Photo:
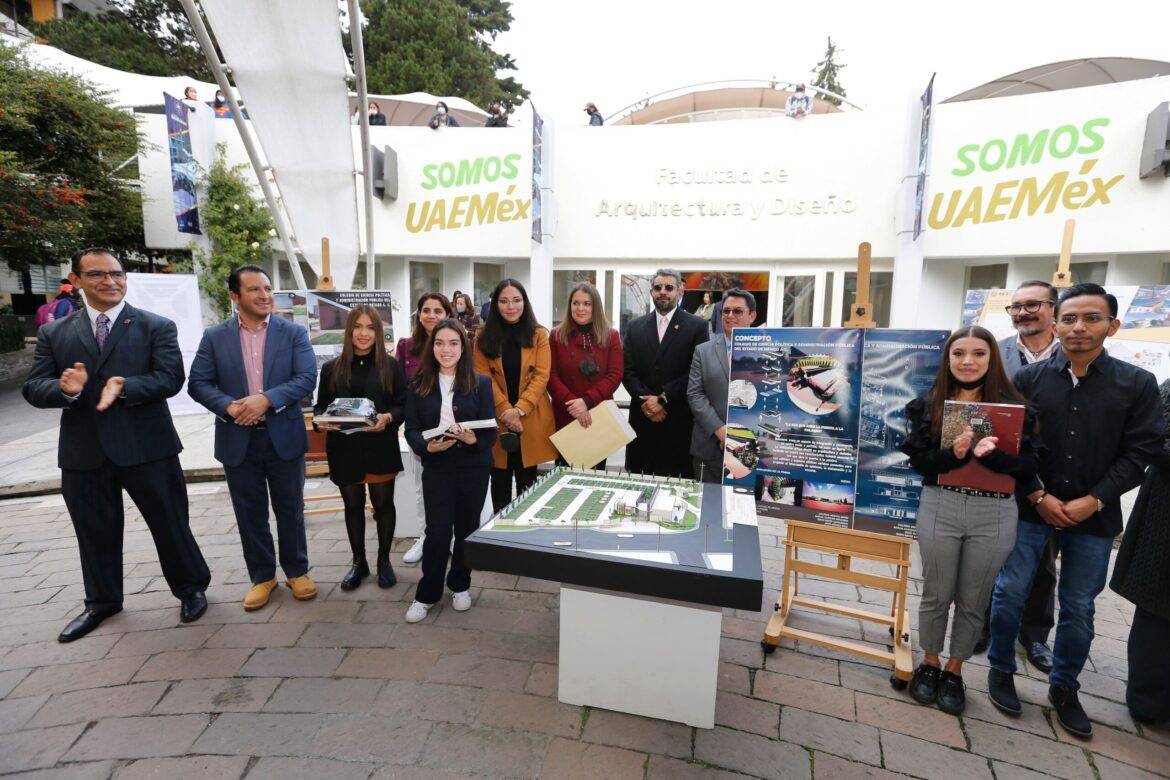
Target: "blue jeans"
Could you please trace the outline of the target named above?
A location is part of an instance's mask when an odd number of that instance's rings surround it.
[[[1060,611],[1053,648],[1054,663],[1049,678],[1050,685],[1065,685],[1075,690],[1079,688],[1077,680],[1087,658],[1094,634],[1094,599],[1104,589],[1113,542],[1112,538],[1062,531],[1046,524],[1021,521],[1018,526],[1015,546],[997,577],[991,603],[991,643],[987,654],[991,668],[1010,673],[1017,671],[1014,644],[1019,631],[1022,613],[1045,546],[1050,536],[1056,535],[1061,561],[1057,592]]]

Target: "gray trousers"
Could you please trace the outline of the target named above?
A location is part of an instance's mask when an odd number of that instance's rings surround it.
[[[723,457],[721,453],[717,458],[706,460],[696,456],[692,456],[695,479],[703,483],[721,484],[724,470],[723,465]]]
[[[918,544],[923,565],[923,581],[918,620],[920,645],[925,653],[942,653],[951,605],[955,606],[949,657],[961,661],[969,659],[980,634],[997,574],[1014,547],[1019,511],[1014,499],[972,496],[934,486],[926,486],[923,490],[917,521]]]

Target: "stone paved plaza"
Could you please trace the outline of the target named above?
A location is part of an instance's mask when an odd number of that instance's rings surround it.
[[[350,557],[339,513],[309,518],[309,547],[320,596],[300,604],[282,587],[265,610],[246,614],[239,605],[248,583],[223,483],[191,485],[192,525],[214,574],[208,613],[192,626],[179,625],[177,603],[164,586],[148,532],[128,502],[125,564],[126,610],[75,644],[59,645],[54,637],[81,606],[82,591],[73,531],[59,495],[0,501],[0,772],[64,778],[207,777],[281,778],[604,777],[622,778],[815,777],[1029,778],[1042,775],[1105,780],[1170,776],[1170,731],[1142,728],[1130,719],[1123,703],[1129,604],[1108,592],[1097,601],[1097,637],[1083,679],[1082,701],[1096,725],[1092,741],[1076,741],[1061,730],[1046,703],[1046,683],[1031,669],[1017,682],[1026,712],[1016,721],[999,714],[986,699],[984,658],[975,658],[967,671],[969,710],[960,720],[915,704],[887,684],[889,670],[812,646],[784,647],[765,659],[758,645],[768,613],[725,612],[715,730],[560,704],[557,700],[558,584],[490,573],[473,575],[474,608],[458,614],[447,603],[414,626],[403,622],[419,569],[401,565],[402,539],[394,559],[400,584],[382,591],[369,581],[351,594],[336,588]],[[851,606],[887,603],[880,593],[824,581],[805,581],[804,590]],[[847,637],[881,639],[885,629],[839,618],[803,616],[793,623]],[[780,580],[779,524],[761,526],[767,599],[774,599]],[[309,492],[330,492],[333,486],[317,481]]]

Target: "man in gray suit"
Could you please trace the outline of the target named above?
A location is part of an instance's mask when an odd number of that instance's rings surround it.
[[[751,327],[756,317],[756,301],[752,293],[739,289],[731,289],[725,292],[720,302],[720,334],[695,348],[690,368],[687,390],[688,402],[694,417],[690,448],[690,454],[694,457],[694,473],[704,482],[717,484],[722,482],[732,333],[734,328]]]
[[[1014,378],[1021,368],[1032,363],[1040,362],[1061,354],[1060,342],[1055,335],[1055,303],[1059,294],[1054,286],[1044,281],[1030,280],[1024,282],[1017,288],[1007,309],[1017,333],[1000,341],[999,346],[1005,370],[1010,378]],[[1056,572],[1057,540],[1054,534],[1043,552],[1030,594],[1026,600],[1018,638],[1030,663],[1045,674],[1051,670],[1053,654],[1047,643],[1049,634],[1055,624],[1054,607]],[[975,649],[982,653],[990,639],[990,604],[981,639]]]

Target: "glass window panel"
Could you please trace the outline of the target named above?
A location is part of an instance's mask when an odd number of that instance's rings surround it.
[[[1107,261],[1092,262],[1070,263],[1070,276],[1071,284],[1092,283],[1104,286],[1107,274],[1108,266]]]
[[[491,293],[503,277],[503,266],[493,263],[473,263],[473,289],[472,294],[474,306],[480,307],[489,300]]]
[[[651,294],[651,287],[652,275],[631,275],[623,274],[621,278],[621,294],[619,318],[619,331],[624,340],[629,321],[650,311],[653,306]]]
[[[442,290],[442,263],[411,261],[409,265],[409,277],[410,293],[408,307],[412,309],[419,297],[425,293]]]
[[[781,326],[786,327],[813,327],[814,310],[813,305],[816,277],[812,275],[782,277],[783,303]]]
[[[552,327],[556,327],[564,318],[570,289],[579,282],[588,282],[596,286],[596,272],[591,270],[554,270],[553,287],[553,318]]]
[[[836,274],[830,271],[826,273],[826,282],[823,305],[823,315],[821,323],[823,327],[829,327],[832,321],[832,309]]]
[[[966,290],[1006,289],[1007,284],[1008,264],[997,264],[996,265],[970,266],[966,269]]]
[[[609,296],[611,292],[614,283],[615,273],[613,270],[605,270],[605,282],[603,287],[600,292],[608,317],[610,314],[610,300]],[[1170,264],[1167,264],[1166,268],[1170,268]]]
[[[872,317],[879,327],[889,327],[889,322],[892,293],[892,272],[870,272],[870,302]],[[851,308],[854,302],[857,286],[856,272],[846,272],[843,289],[844,295],[842,309],[841,324],[849,318]]]

